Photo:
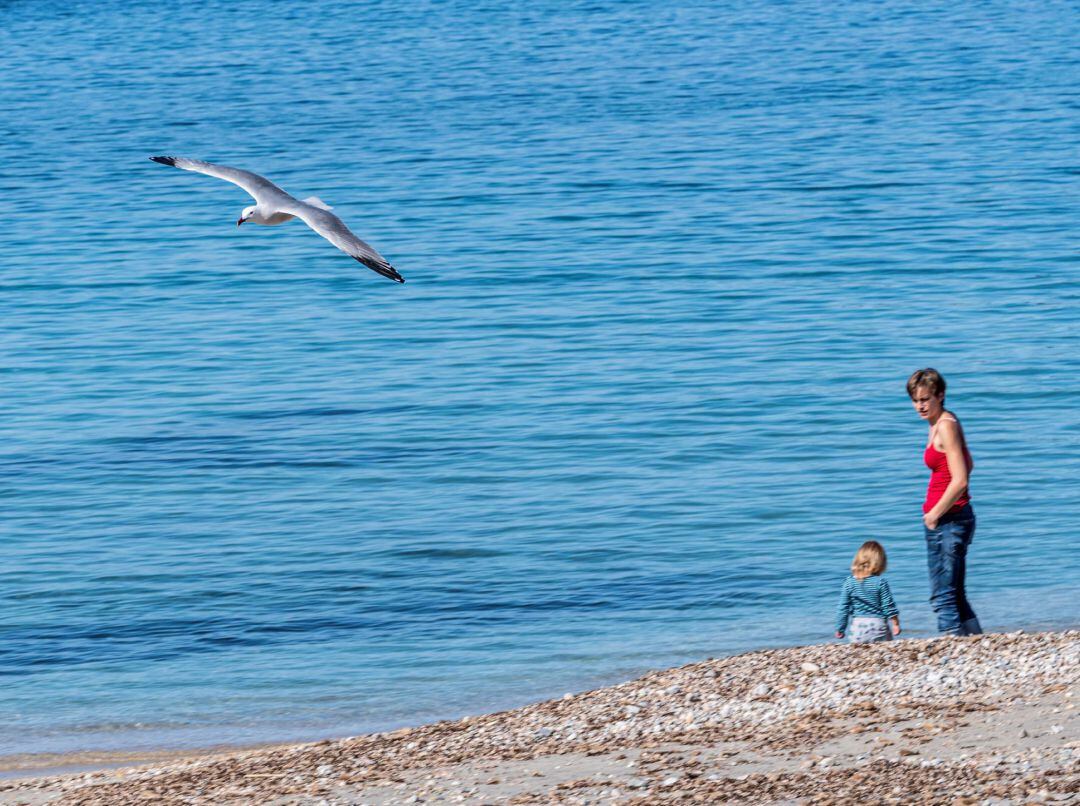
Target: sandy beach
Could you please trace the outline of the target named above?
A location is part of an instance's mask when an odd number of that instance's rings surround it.
[[[754,652],[655,672],[629,682],[503,712],[367,736],[154,762],[148,765],[46,777],[8,779],[0,783],[0,804],[157,804],[642,803],[1047,803],[1080,801],[1080,745],[1075,705],[1080,631],[1063,632],[904,640],[874,645],[820,645]]]

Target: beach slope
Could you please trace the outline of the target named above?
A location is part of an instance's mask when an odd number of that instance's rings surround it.
[[[1080,798],[1080,745],[1075,707],[1080,631],[908,640],[861,646],[834,644],[761,651],[650,673],[634,681],[503,712],[368,736],[232,753],[87,774],[9,780],[0,784],[0,803],[135,804],[648,803],[952,803],[956,804],[1069,801]]]

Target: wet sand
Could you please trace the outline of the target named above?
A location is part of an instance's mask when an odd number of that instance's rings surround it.
[[[163,758],[145,766],[0,781],[0,804],[161,804],[640,803],[1040,803],[1080,801],[1080,740],[1075,705],[1080,653],[1080,631],[906,640],[867,646],[836,644],[754,652],[651,673],[634,681],[503,712],[379,734],[316,743],[242,750],[195,758]]]
[[[108,750],[93,750],[65,753],[31,753],[0,756],[0,788],[4,785],[5,779],[15,779],[33,776],[51,776],[139,766],[160,765],[215,756],[229,755],[241,752],[283,746],[279,744],[262,743],[250,745],[222,745],[197,748],[149,749],[124,751]]]

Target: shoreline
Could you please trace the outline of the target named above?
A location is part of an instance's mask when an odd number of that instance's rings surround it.
[[[322,741],[385,733],[443,722],[451,722],[488,713],[512,711],[541,700],[523,697],[500,703],[483,710],[463,709],[424,721],[404,719],[369,727],[357,726],[335,729],[331,726],[321,730],[302,727],[294,731],[282,730],[244,740],[207,738],[203,741],[175,741],[166,737],[148,740],[140,733],[138,740],[126,745],[114,746],[89,744],[77,750],[39,750],[24,752],[0,752],[0,783],[17,778],[60,775],[183,760],[263,749],[305,745]],[[584,693],[617,685],[628,679],[624,674],[593,675],[589,682],[549,688],[549,692],[539,696],[554,697],[556,692]],[[823,646],[841,643],[830,639],[827,643],[815,644],[779,643],[745,646],[720,655],[710,656],[705,661],[721,660],[725,658],[811,646]],[[1034,624],[1023,622],[1003,628],[1001,633],[1062,633],[1079,628],[1057,619]],[[666,668],[678,668],[698,661],[684,659],[675,666],[642,666],[627,673],[641,676]],[[906,627],[901,641],[936,638],[936,633]]]
[[[313,743],[157,753],[137,767],[125,760],[86,774],[44,775],[33,769],[0,779],[0,804],[258,803],[687,803],[726,800],[833,802],[956,800],[975,794],[1001,803],[1080,793],[1080,724],[1074,708],[1080,659],[1080,631],[1049,633],[1009,633],[966,638],[909,639],[873,645],[826,644],[751,652],[654,672],[628,682],[501,712],[362,736]],[[91,766],[103,754],[80,754]]]
[[[166,747],[137,750],[87,750],[67,752],[18,753],[0,756],[0,786],[9,781],[32,777],[47,777],[152,765],[164,765],[203,758],[229,755],[237,753],[291,746],[300,743],[270,742],[239,745],[226,744],[187,748],[174,748]]]

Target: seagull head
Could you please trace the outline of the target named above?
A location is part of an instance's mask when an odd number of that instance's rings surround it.
[[[252,217],[257,206],[249,206],[243,210],[237,222],[237,226],[239,226]]]

